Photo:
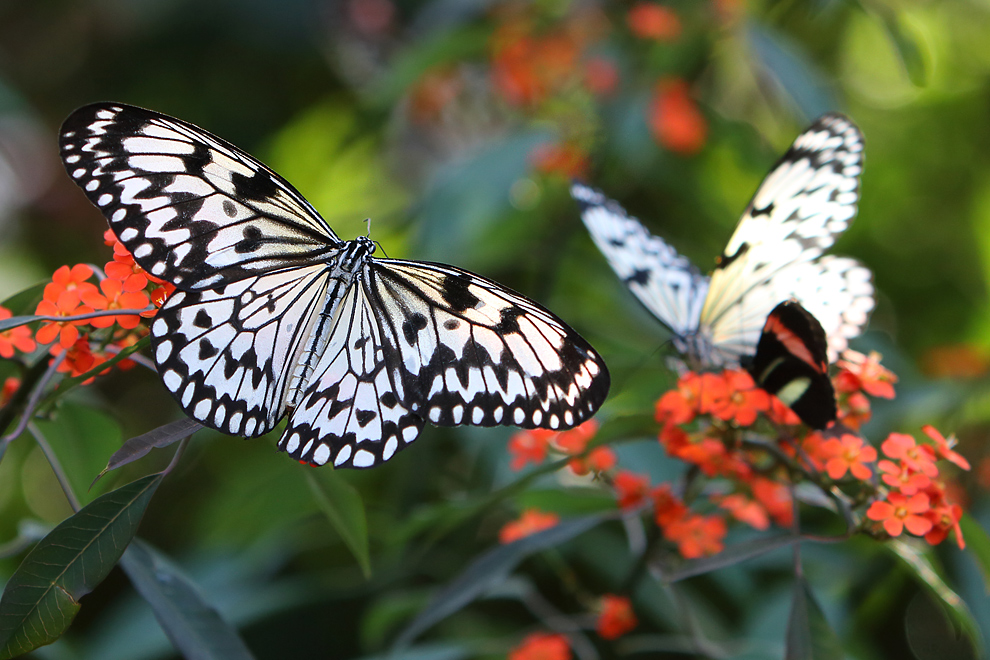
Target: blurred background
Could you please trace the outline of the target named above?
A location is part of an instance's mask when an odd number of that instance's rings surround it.
[[[979,1],[567,0],[352,0],[330,1],[48,0],[0,4],[0,301],[49,278],[58,266],[110,260],[103,218],[63,172],[57,153],[58,125],[77,106],[108,99],[143,106],[195,123],[252,153],[298,187],[345,240],[370,231],[389,256],[443,261],[478,272],[536,298],[576,328],[605,356],[614,377],[602,418],[645,413],[674,379],[664,366],[668,335],[629,295],[590,242],[566,189],[570,177],[583,177],[617,200],[702,268],[709,270],[762,177],[802,128],[826,110],[844,111],[861,127],[867,142],[859,217],[833,251],[863,260],[873,271],[879,300],[868,332],[852,346],[879,352],[901,380],[895,401],[878,403],[866,436],[877,442],[891,430],[915,431],[923,422],[960,435],[962,452],[976,465],[962,496],[977,519],[987,520],[985,447],[990,410],[987,370],[990,360],[990,4]],[[427,428],[413,447],[379,469],[342,475],[365,502],[372,568],[367,579],[312,497],[299,465],[274,451],[275,437],[249,441],[202,432],[155,497],[141,535],[172,556],[243,635],[258,657],[347,658],[379,654],[412,614],[494,540],[500,525],[534,503],[564,515],[612,506],[608,495],[568,492],[547,476],[511,493],[500,489],[515,481],[504,447],[512,429]],[[850,542],[818,562],[810,549],[808,576],[851,657],[973,657],[964,643],[953,656],[950,629],[918,635],[924,624],[940,620],[937,607],[879,548]],[[66,398],[47,425],[81,494],[122,441],[181,415],[154,373],[137,369],[108,376]],[[712,637],[738,642],[736,657],[780,657],[790,593],[788,554],[783,552],[700,578],[687,590]],[[40,658],[169,658],[175,653],[119,570],[87,598],[67,638],[34,654]],[[0,467],[0,544],[27,522],[54,525],[70,512],[44,458],[26,437],[13,444]],[[427,632],[421,657],[500,657],[534,621],[531,613],[510,598],[482,601]],[[558,550],[577,579],[600,589],[615,588],[628,557],[619,525],[587,533]],[[990,609],[975,563],[953,547],[943,547],[945,571],[990,635]],[[677,475],[646,426],[640,436],[617,447],[621,458],[661,479]],[[673,630],[676,606],[659,592],[638,596],[637,608],[649,631]],[[95,488],[86,499],[164,465],[169,457],[154,454]],[[531,560],[520,569],[520,578],[537,585],[558,573],[552,562]],[[11,573],[23,554],[0,560],[0,582]],[[937,654],[924,640],[940,640]]]

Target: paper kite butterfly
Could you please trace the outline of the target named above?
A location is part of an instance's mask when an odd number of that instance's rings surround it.
[[[149,110],[113,103],[88,105],[74,112],[61,127],[61,155],[69,175],[108,219],[111,228],[142,268],[177,287],[151,322],[152,352],[163,382],[187,414],[207,426],[233,435],[258,436],[271,430],[287,414],[289,421],[277,447],[301,462],[360,468],[378,465],[415,440],[427,420],[437,425],[511,425],[565,430],[589,418],[606,398],[610,379],[602,358],[571,328],[539,304],[488,279],[448,265],[374,257],[375,243],[365,236],[344,242],[288,182],[246,153],[196,126]]]
[[[584,224],[614,270],[644,306],[673,332],[673,343],[693,368],[737,367],[751,362],[769,315],[779,302],[797,300],[822,325],[827,341],[827,360],[832,362],[862,330],[874,305],[871,272],[852,258],[821,256],[849,225],[856,213],[863,158],[863,137],[853,122],[838,114],[826,114],[801,133],[763,181],[743,215],[710,277],[702,274],[690,262],[599,191],[577,182],[572,187],[572,195],[580,204]]]

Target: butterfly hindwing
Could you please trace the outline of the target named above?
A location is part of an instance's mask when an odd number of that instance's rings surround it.
[[[94,104],[75,111],[63,124],[60,142],[62,158],[70,175],[107,218],[116,235],[146,271],[183,289],[206,288],[282,267],[312,263],[337,250],[341,242],[311,206],[290,184],[244,151],[186,122],[136,107],[119,104]]]
[[[834,388],[828,375],[828,361],[825,332],[818,320],[796,301],[788,301],[778,304],[767,317],[752,362],[747,368],[760,387],[777,396],[786,404],[809,426],[816,429],[823,429],[836,418],[837,412]]]
[[[248,436],[261,435],[272,429],[283,416],[291,390],[292,380],[304,355],[313,326],[321,312],[328,283],[326,266],[316,265],[304,268],[284,270],[244,279],[213,289],[198,291],[176,291],[164,304],[151,325],[153,355],[164,383],[186,413],[208,426],[229,434]]]

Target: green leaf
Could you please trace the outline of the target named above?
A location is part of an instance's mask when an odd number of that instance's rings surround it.
[[[788,534],[780,534],[775,536],[763,537],[735,544],[727,547],[720,553],[714,556],[686,561],[675,570],[669,570],[659,567],[666,582],[674,582],[730,566],[792,544],[801,540],[801,537]]]
[[[965,512],[959,523],[966,543],[966,548],[977,563],[983,576],[984,588],[990,592],[990,538],[985,529],[968,514]]]
[[[746,27],[746,34],[754,54],[769,75],[791,99],[807,120],[819,116],[827,111],[836,109],[838,104],[824,77],[813,62],[802,49],[801,45],[790,40],[783,35],[765,26],[750,21]]]
[[[195,585],[162,554],[139,539],[135,539],[121,558],[120,564],[135,588],[151,607],[158,622],[177,650],[188,660],[205,660],[221,659],[241,660],[254,657],[235,629],[226,622],[215,609],[203,600]]]
[[[926,553],[921,552],[918,545],[894,539],[884,545],[890,550],[911,570],[914,575],[929,591],[936,599],[945,605],[951,618],[975,644],[979,648],[981,637],[978,626],[964,601],[943,580],[932,561],[933,555],[931,549]]]
[[[928,76],[925,59],[916,38],[906,31],[897,12],[883,7],[878,3],[871,3],[871,7],[882,23],[897,52],[907,74],[913,84],[920,87],[926,85]]]
[[[367,525],[363,501],[355,488],[345,481],[341,473],[333,470],[322,471],[318,479],[312,468],[306,468],[305,474],[307,482],[317,503],[331,524],[335,528],[358,562],[365,577],[369,577],[371,573]]]
[[[815,599],[803,575],[798,575],[795,580],[793,600],[787,630],[785,660],[841,660],[844,656],[840,640],[830,626]]]
[[[404,649],[420,634],[438,622],[461,609],[493,587],[504,581],[520,562],[530,555],[547,548],[559,545],[598,525],[603,521],[615,518],[617,513],[592,515],[565,521],[551,528],[523,538],[509,544],[496,547],[478,557],[453,581],[436,594],[429,605],[404,630],[397,639],[392,649],[393,655],[402,656]]]
[[[6,660],[53,642],[65,632],[80,607],[78,601],[104,579],[117,562],[136,532],[147,505],[162,479],[162,474],[155,474],[136,481],[100,497],[61,523],[31,551],[8,581],[0,599],[0,660]]]
[[[97,478],[98,479],[108,472],[121,467],[145,456],[154,448],[162,448],[191,436],[203,427],[199,422],[188,418],[184,418],[159,427],[141,435],[128,439],[121,446],[110,458],[106,466],[100,473]]]

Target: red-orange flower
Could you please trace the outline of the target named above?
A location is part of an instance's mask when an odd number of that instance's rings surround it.
[[[560,634],[540,633],[533,633],[526,637],[520,645],[511,650],[508,656],[508,660],[570,660],[572,656],[568,642],[565,636]]]
[[[62,290],[52,289],[52,293],[58,295],[53,302],[48,296],[47,286],[45,297],[38,305],[35,313],[42,316],[65,317],[86,314],[93,311],[91,307],[80,304],[80,296],[78,288]],[[38,342],[42,344],[48,344],[58,338],[60,346],[67,348],[71,347],[80,336],[76,325],[83,324],[87,321],[49,321],[40,327],[35,335]]]
[[[790,527],[793,522],[794,507],[790,490],[787,485],[764,477],[755,477],[751,480],[750,485],[754,498],[763,505],[773,520],[782,527]]]
[[[572,459],[568,464],[570,468],[575,474],[582,475],[592,472],[603,472],[612,469],[617,463],[617,457],[612,449],[606,446],[600,446],[591,450],[585,458],[577,457]]]
[[[627,15],[627,21],[631,31],[638,37],[646,39],[654,39],[660,41],[674,41],[680,36],[682,29],[680,20],[675,12],[670,8],[650,2],[643,1],[635,4],[629,11]]]
[[[875,501],[869,508],[866,515],[871,520],[882,522],[884,529],[892,536],[899,536],[905,528],[910,533],[917,536],[922,536],[928,533],[932,527],[932,522],[924,515],[929,511],[930,505],[928,496],[922,492],[909,497],[897,492],[891,492],[888,496],[886,501]]]
[[[857,391],[845,394],[840,393],[837,397],[837,414],[839,421],[853,430],[859,430],[864,424],[870,420],[872,414],[869,400],[862,392]],[[836,378],[833,382],[838,383],[840,379]]]
[[[898,379],[892,372],[880,365],[881,355],[874,351],[867,356],[852,350],[846,350],[843,354],[843,359],[836,363],[842,371],[835,380],[835,384],[838,390],[844,392],[853,392],[861,389],[872,396],[887,398],[894,398],[895,394],[893,385]]]
[[[59,268],[53,273],[52,282],[46,285],[44,292],[44,299],[55,302],[64,291],[75,291],[79,294],[89,290],[96,290],[95,285],[87,281],[93,274],[92,269],[84,264],[78,264],[70,268],[67,264]]]
[[[0,332],[0,357],[7,359],[14,357],[15,349],[24,352],[28,352],[32,351],[36,348],[36,344],[32,336],[32,332],[30,328],[26,326],[18,326],[5,331]],[[12,313],[7,309],[0,305],[0,321],[12,318]]]
[[[500,531],[499,538],[500,543],[507,544],[538,532],[555,526],[559,521],[559,516],[553,513],[544,513],[533,507],[525,510],[518,520],[505,524]]]
[[[648,123],[654,137],[661,145],[674,152],[684,155],[692,155],[700,151],[706,140],[707,134],[707,122],[689,92],[688,84],[682,79],[666,79],[659,82],[648,111]]]
[[[961,505],[948,503],[937,506],[933,506],[926,515],[933,525],[931,530],[925,536],[925,540],[932,545],[936,545],[942,542],[950,531],[954,531],[959,549],[965,549],[965,542],[959,524],[963,511]]]
[[[540,464],[545,460],[547,453],[547,448],[550,440],[556,433],[550,430],[537,428],[519,431],[512,436],[508,444],[508,450],[512,458],[510,462],[510,468],[515,471],[520,470],[529,463]]]
[[[464,85],[463,80],[458,69],[444,66],[431,69],[423,74],[415,84],[410,94],[409,101],[409,113],[413,120],[420,124],[425,124],[436,120],[442,117],[444,109],[452,103],[461,93]]]
[[[564,30],[535,37],[527,20],[512,20],[497,28],[493,37],[492,76],[495,87],[506,101],[514,105],[531,106],[539,104],[575,73],[580,53],[579,42]]]
[[[553,446],[561,452],[574,455],[584,452],[588,444],[594,437],[599,427],[598,422],[592,418],[573,428],[559,433],[551,437],[550,441]]]
[[[2,388],[0,388],[0,407],[6,406],[20,386],[21,380],[15,377],[7,377],[4,381]]]
[[[910,496],[928,487],[931,480],[924,474],[912,470],[903,463],[899,464],[888,460],[882,460],[878,462],[878,469],[883,473],[881,478],[883,482],[892,488],[899,490],[902,494]]]
[[[664,530],[664,537],[678,544],[679,551],[684,558],[691,559],[717,554],[724,548],[723,540],[728,531],[724,519],[719,516],[711,516],[691,515],[671,523]]]
[[[749,426],[755,422],[759,413],[768,410],[770,405],[769,394],[761,388],[757,387],[750,374],[742,370],[725,370],[723,376],[726,387],[726,396],[722,401],[722,405],[712,413],[717,417],[726,421],[733,421],[740,426]]]
[[[57,368],[57,372],[67,373],[72,377],[80,376],[106,361],[105,356],[94,354],[88,340],[80,337],[70,348],[65,349],[61,344],[57,344],[50,349],[51,355],[57,356],[65,352],[65,358]],[[95,378],[89,378],[82,384],[90,384]],[[108,372],[109,368],[100,373],[102,374]]]
[[[562,143],[545,143],[536,146],[530,154],[530,161],[535,170],[544,174],[553,174],[570,179],[575,178],[582,178],[586,176],[589,168],[589,162],[586,150],[576,144],[566,142]]]
[[[935,450],[937,455],[942,458],[948,460],[962,469],[967,471],[971,469],[970,464],[966,458],[956,452],[952,449],[956,443],[955,437],[951,436],[947,439],[936,429],[930,425],[924,425],[921,430],[935,442]]]
[[[584,64],[584,84],[587,89],[594,94],[602,96],[610,94],[618,87],[619,77],[617,68],[610,60],[599,57],[591,57]]]
[[[830,456],[825,465],[826,471],[830,478],[837,480],[843,477],[848,470],[855,478],[865,481],[872,477],[872,470],[865,464],[875,462],[877,458],[876,448],[865,444],[861,438],[850,434],[844,434],[839,438],[831,438],[824,443],[823,450]]]
[[[662,529],[676,521],[685,517],[688,513],[688,509],[681,500],[673,492],[669,484],[662,484],[651,491],[650,495],[654,503],[654,514],[657,525]]]
[[[600,614],[597,621],[596,629],[600,637],[609,640],[615,639],[634,629],[638,623],[629,598],[615,595],[609,594],[602,597],[600,608]]]
[[[639,475],[629,471],[620,471],[614,478],[614,486],[619,506],[622,510],[628,510],[636,507],[645,502],[649,492],[649,477],[645,475]]]
[[[83,301],[95,310],[134,309],[143,309],[149,305],[149,298],[140,290],[148,283],[144,279],[140,282],[133,278],[123,281],[116,279],[106,278],[99,283],[102,294],[98,292],[83,292]],[[137,315],[122,315],[116,316],[99,317],[89,320],[90,324],[97,328],[109,327],[115,322],[125,329],[133,329],[141,323],[141,317]]]
[[[901,460],[909,469],[922,473],[931,478],[937,477],[938,471],[934,461],[934,456],[924,449],[925,447],[917,445],[915,439],[909,435],[898,433],[891,433],[881,446],[883,453],[890,458]]]
[[[727,510],[735,518],[759,530],[764,530],[768,528],[770,523],[768,513],[762,505],[740,493],[733,493],[722,497],[714,498],[720,508]]]
[[[778,397],[772,395],[769,397],[770,403],[765,415],[776,424],[781,425],[796,425],[801,423],[800,419],[793,410],[781,401]]]
[[[702,378],[693,372],[689,372],[678,380],[677,388],[667,392],[656,402],[655,417],[658,422],[665,424],[681,424],[690,423],[698,413],[701,401]]]
[[[176,287],[169,283],[163,283],[162,285],[152,290],[150,297],[152,304],[159,309],[164,303],[168,296],[174,291]],[[152,310],[148,312],[142,313],[142,316],[149,317],[154,316],[156,312]]]

